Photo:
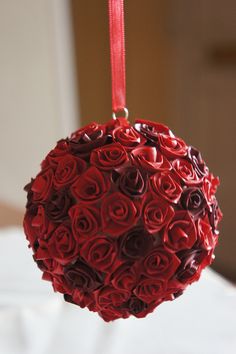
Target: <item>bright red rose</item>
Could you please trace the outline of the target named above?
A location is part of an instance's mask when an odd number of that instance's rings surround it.
[[[136,284],[138,279],[138,275],[135,270],[131,263],[124,263],[118,267],[111,275],[109,279],[114,287],[114,288],[127,290],[130,291],[134,288]]]
[[[146,229],[151,233],[155,233],[161,230],[172,218],[174,214],[174,210],[172,206],[160,197],[156,198],[148,201],[145,206],[143,214],[143,218]]]
[[[57,226],[53,223],[46,217],[44,208],[42,205],[38,205],[40,206],[29,209],[25,215],[23,224],[25,233],[29,242],[30,242],[30,246],[34,248],[34,244],[36,240],[40,238],[45,239],[49,238],[52,232],[56,227]]]
[[[214,249],[218,241],[218,236],[213,234],[211,224],[210,226],[209,220],[207,215],[202,219],[198,219],[197,224],[197,228],[198,236],[203,247],[205,249],[208,251]]]
[[[177,159],[173,161],[172,165],[175,171],[181,180],[184,181],[187,186],[197,185],[201,184],[202,180],[203,179],[200,179],[194,169],[192,164],[186,160],[184,159]]]
[[[58,161],[61,157],[69,152],[69,145],[67,140],[63,139],[62,139],[58,141],[56,147],[49,152],[45,159],[45,160],[42,161],[41,165],[42,169],[46,169],[48,167],[56,168]]]
[[[118,127],[112,131],[113,140],[120,143],[120,144],[128,150],[131,150],[137,146],[143,145],[146,141],[146,139],[141,135],[131,126],[122,126]]]
[[[126,290],[121,290],[116,289],[111,286],[105,286],[99,290],[96,295],[96,299],[99,306],[104,309],[109,308],[113,308],[113,306],[116,308],[120,306],[125,302],[127,301],[130,296],[130,292]]]
[[[143,169],[149,171],[149,172],[164,171],[168,171],[171,169],[171,165],[164,155],[163,156],[159,150],[155,147],[147,146],[136,147],[132,152],[132,156],[134,157],[134,162]]]
[[[50,280],[52,283],[53,288],[55,292],[59,292],[63,294],[68,293],[66,294],[71,294],[73,289],[69,285],[66,280],[64,276],[63,275],[53,274],[52,277],[52,279]]]
[[[158,141],[159,139],[160,148],[164,155],[165,155],[170,158],[181,157],[186,155],[187,153],[187,146],[183,140],[179,138],[171,136],[165,134],[161,134],[160,133]]]
[[[36,251],[38,256],[41,247],[43,249],[40,251],[48,253],[48,258],[52,258],[56,260],[59,264],[65,265],[69,263],[78,258],[79,254],[79,248],[78,243],[74,236],[69,228],[62,224],[56,229],[55,229],[51,236],[47,241],[39,240],[40,248]]]
[[[82,174],[81,173],[86,169],[86,163],[85,161],[70,154],[67,154],[63,156],[58,160],[58,163],[55,171],[54,184],[56,188],[61,188],[73,183],[77,176]]]
[[[44,202],[48,199],[51,192],[51,190],[53,182],[53,170],[50,168],[39,173],[35,179],[32,184],[31,189],[33,193],[33,201],[36,202]]]
[[[117,192],[112,194],[105,199],[103,199],[101,207],[102,223],[103,231],[113,236],[117,236],[123,232],[125,232],[129,229],[131,225],[135,224],[138,216],[138,211],[134,203],[127,197],[121,193]]]
[[[98,169],[94,165],[86,170],[81,176],[79,176],[71,187],[71,191],[73,195],[74,195],[76,199],[81,199],[82,201],[91,202],[98,200],[104,197],[108,191],[110,187],[110,182],[108,178]]]
[[[103,318],[104,321],[107,322],[113,321],[120,318],[128,318],[129,316],[128,310],[119,308],[112,306],[111,306],[108,308],[102,309],[98,312],[99,316]]]
[[[80,251],[81,255],[86,261],[90,266],[98,270],[105,272],[111,269],[112,266],[115,261],[116,255],[116,246],[113,239],[112,240],[107,237],[100,235],[102,236],[96,236],[84,243]]]
[[[133,292],[137,297],[146,303],[150,303],[153,301],[157,301],[162,299],[164,295],[165,289],[166,286],[164,281],[160,279],[146,278],[146,277],[139,281],[139,282]]]
[[[73,233],[78,239],[79,242],[81,236],[82,237],[91,237],[95,235],[99,232],[100,226],[100,222],[98,212],[96,208],[91,207],[87,207],[87,205],[85,204],[79,204],[71,207],[69,211],[69,216],[70,216]]]
[[[155,278],[163,279],[163,281],[164,281],[172,277],[180,264],[180,261],[176,255],[169,252],[163,247],[159,246],[146,256],[142,263],[143,267],[143,271],[147,276]]]
[[[217,189],[219,185],[219,179],[218,177],[214,177],[213,174],[209,174],[205,179],[204,177],[203,186],[203,191],[207,201],[209,205],[213,204],[215,201],[215,196]]]
[[[106,145],[104,146],[96,149],[92,151],[90,159],[90,164],[94,165],[100,169],[105,170],[119,169],[120,166],[127,163],[129,160],[128,156],[125,150],[122,146],[122,145],[118,143],[117,143]]]
[[[159,172],[150,177],[150,181],[153,192],[161,196],[168,201],[172,203],[178,203],[179,200],[182,192],[182,188],[177,180],[176,176],[171,172]]]
[[[188,212],[180,210],[182,211],[175,211],[175,215],[169,223],[165,228],[163,234],[163,241],[166,247],[173,251],[177,252],[181,250],[188,249],[192,248],[197,239],[197,235],[195,225],[191,216]]]

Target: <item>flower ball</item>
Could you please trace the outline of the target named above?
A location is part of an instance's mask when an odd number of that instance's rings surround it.
[[[218,223],[222,217],[215,195],[220,180],[210,173],[198,150],[174,135],[167,126],[144,120],[136,120],[133,126],[124,118],[117,118],[105,124],[92,123],[73,133],[70,138],[60,140],[41,163],[41,171],[25,188],[27,195],[26,213],[24,219],[24,230],[35,261],[42,272],[42,278],[51,282],[54,291],[62,293],[66,301],[98,313],[106,322],[121,318],[127,318],[132,315],[139,318],[144,317],[164,301],[173,300],[183,293],[188,285],[199,279],[202,270],[211,263],[214,257],[214,249],[218,240]]]

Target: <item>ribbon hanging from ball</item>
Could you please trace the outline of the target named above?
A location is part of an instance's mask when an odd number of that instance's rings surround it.
[[[174,300],[184,292],[188,285],[198,280],[203,269],[213,261],[215,247],[219,238],[218,224],[222,216],[215,194],[220,181],[210,173],[199,151],[178,137],[165,125],[152,121],[137,119],[132,126],[127,119],[125,92],[124,5],[122,0],[109,0],[109,18],[112,80],[112,98],[113,118],[104,124],[94,122],[73,132],[70,137],[59,140],[41,163],[41,170],[26,186],[27,198],[26,211],[24,219],[24,230],[35,261],[43,274],[41,278],[51,282],[54,290],[63,294],[66,301],[98,313],[106,322],[131,316],[143,318],[163,302]]]
[[[112,105],[113,113],[115,114],[119,111],[125,110],[127,115],[126,104],[126,80],[125,57],[125,45],[124,22],[124,0],[108,0],[109,4],[109,23],[110,45],[111,72],[112,90]]]

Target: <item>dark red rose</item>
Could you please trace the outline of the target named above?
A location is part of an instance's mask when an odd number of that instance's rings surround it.
[[[212,228],[213,233],[217,235],[219,234],[218,227],[218,225],[221,220],[223,216],[223,215],[218,205],[218,203],[215,198],[215,202],[211,205],[210,206],[210,211],[208,211],[209,221]]]
[[[176,211],[175,215],[170,222],[165,228],[163,236],[163,241],[166,246],[171,250],[175,251],[179,251],[184,249],[188,249],[192,248],[197,238],[196,230],[195,225],[191,216],[188,211]]]
[[[53,191],[50,199],[45,206],[45,210],[48,217],[50,219],[56,223],[64,221],[68,216],[68,211],[72,204],[73,204],[73,200],[72,198],[66,189],[61,189],[59,193],[59,191]]]
[[[102,147],[96,149],[92,151],[90,159],[91,164],[96,166],[100,169],[105,170],[119,169],[120,166],[128,162],[129,159],[127,154],[125,150],[122,146],[122,145],[118,143],[113,143],[115,144],[109,144]]]
[[[105,196],[110,187],[110,182],[106,176],[94,166],[92,166],[85,171],[81,176],[79,176],[71,187],[71,191],[73,195],[74,195],[76,199],[80,199],[87,202],[92,202],[96,200],[100,199]]]
[[[103,284],[102,283],[102,279],[101,275],[84,262],[80,260],[77,260],[76,263],[69,265],[65,268],[65,277],[68,283],[72,288],[82,290],[80,291],[89,292],[93,291]]]
[[[178,203],[179,200],[182,192],[182,188],[178,182],[176,177],[173,173],[169,172],[159,172],[150,177],[150,181],[152,189],[154,192],[161,196],[168,201],[172,203]]]
[[[124,263],[118,267],[111,275],[109,279],[114,287],[114,288],[127,290],[130,291],[135,287],[138,277],[134,268],[133,266],[132,268],[132,263]]]
[[[70,229],[62,224],[55,229],[51,236],[48,240],[39,240],[40,247],[37,251],[37,257],[39,260],[39,253],[41,256],[45,253],[46,258],[51,258],[56,260],[59,264],[65,265],[69,263],[78,258],[79,252],[78,242],[74,237]]]
[[[144,176],[138,168],[134,166],[130,166],[130,167],[125,168],[121,173],[118,178],[117,183],[119,187],[122,192],[130,197],[138,197],[143,195],[146,191],[146,176]]]
[[[146,141],[146,139],[141,135],[131,126],[120,126],[118,127],[112,131],[112,136],[114,140],[114,141],[118,142],[124,147],[128,150],[131,150],[137,146],[143,145]]]
[[[113,308],[113,306],[116,308],[120,306],[125,302],[127,301],[130,296],[130,292],[126,290],[121,290],[116,289],[111,286],[104,286],[104,287],[100,289],[96,295],[97,302],[100,307],[104,309],[105,308]]]
[[[164,155],[165,155],[170,158],[181,157],[185,156],[187,153],[187,146],[183,140],[179,138],[171,136],[164,134],[159,134],[159,139],[160,148]]]
[[[202,247],[208,251],[214,249],[218,241],[218,236],[213,234],[211,224],[210,226],[209,220],[207,214],[203,219],[199,218],[197,221],[197,228],[198,236],[200,240]]]
[[[128,301],[128,305],[129,313],[133,315],[138,318],[145,317],[146,315],[149,311],[147,311],[148,309],[148,304],[144,302],[140,299],[138,298],[134,295],[133,294],[129,300]]]
[[[198,150],[191,146],[189,146],[188,151],[188,158],[193,165],[196,172],[199,177],[201,178],[209,173],[209,171],[205,163],[202,159],[200,152]]]
[[[144,209],[143,214],[143,219],[146,229],[151,233],[155,233],[161,230],[172,218],[174,214],[174,210],[172,206],[160,197],[158,195],[158,197],[147,202]]]
[[[117,236],[129,229],[131,225],[135,224],[138,216],[138,211],[134,203],[127,197],[121,193],[117,192],[112,194],[102,201],[101,210],[103,231],[109,233],[110,235]]]
[[[205,250],[197,249],[193,249],[182,252],[179,256],[181,260],[181,264],[178,269],[176,275],[177,280],[183,283],[191,284],[193,282],[198,280],[200,276],[202,269],[202,261],[203,263],[205,257],[207,257],[207,253]]]
[[[139,132],[150,141],[154,142],[155,144],[158,140],[158,137],[160,133],[165,133],[163,134],[174,136],[173,134],[168,127],[162,124],[156,123],[151,121],[138,119],[139,120],[135,120],[135,124],[134,125],[135,129]]]
[[[80,237],[91,237],[97,234],[99,230],[100,226],[100,222],[98,213],[96,209],[91,207],[86,206],[86,204],[78,204],[70,208],[69,213],[69,214],[71,221],[73,233],[77,238],[78,236],[78,242],[80,239]]]
[[[64,139],[62,139],[58,141],[56,147],[50,151],[48,155],[46,156],[45,160],[42,161],[41,165],[42,169],[45,169],[50,166],[51,167],[55,168],[57,165],[58,161],[61,157],[69,152],[69,148],[68,141]]]
[[[93,149],[99,146],[101,146],[105,144],[107,138],[105,126],[97,123],[93,122],[78,130],[73,133],[72,134],[69,140],[69,145],[72,151],[82,157],[87,157]]]
[[[219,179],[218,177],[214,177],[213,174],[209,174],[208,176],[204,178],[203,185],[203,191],[207,201],[209,205],[214,204],[215,200],[215,195],[218,187],[220,183],[219,184]]]
[[[150,277],[162,279],[164,281],[172,277],[180,264],[180,261],[176,255],[169,252],[164,247],[160,246],[155,249],[149,254],[146,257],[143,261],[143,273]]]
[[[171,165],[164,155],[163,156],[159,150],[155,147],[147,146],[136,147],[132,152],[132,156],[134,157],[134,162],[143,169],[149,171],[149,172],[164,171],[168,171],[171,169]]]
[[[186,160],[184,159],[177,159],[173,161],[172,165],[175,171],[181,180],[184,181],[187,186],[198,185],[202,182],[202,179],[199,178],[194,169],[192,164]]]
[[[59,159],[58,162],[55,172],[54,182],[54,186],[57,188],[61,188],[73,183],[77,176],[81,174],[86,168],[86,162],[83,160],[72,155],[68,154],[66,154]]]
[[[115,261],[116,255],[116,248],[113,240],[112,240],[107,237],[99,235],[90,239],[84,243],[81,249],[81,255],[86,261],[90,266],[98,270],[106,272],[106,271],[110,270],[112,266]]]
[[[119,247],[119,255],[121,259],[130,260],[135,260],[144,257],[149,250],[152,245],[152,240],[151,236],[146,230],[141,227],[135,227],[131,229],[125,234],[120,236],[118,241]]]
[[[194,215],[197,216],[203,213],[205,209],[206,205],[206,201],[202,192],[201,189],[195,187],[185,188],[181,196],[180,203],[184,210],[185,209],[189,211]]]
[[[162,299],[164,295],[166,286],[164,281],[160,279],[147,278],[143,278],[138,284],[134,290],[134,294],[140,299],[146,303],[150,303],[153,301],[157,301]]]
[[[53,182],[53,170],[50,168],[39,173],[35,179],[32,184],[31,189],[33,193],[33,197],[32,198],[34,202],[44,202],[48,199],[51,192],[51,190]]]

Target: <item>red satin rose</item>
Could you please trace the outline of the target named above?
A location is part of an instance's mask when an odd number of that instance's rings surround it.
[[[186,160],[182,159],[175,159],[172,164],[177,174],[181,180],[185,182],[185,184],[189,186],[194,185],[199,185],[202,181],[202,180],[201,178],[200,180],[191,163]]]
[[[139,147],[133,150],[132,151],[132,155],[134,158],[134,160],[137,164],[139,166],[145,170],[152,172],[161,171],[167,171],[171,169],[171,165],[170,163],[156,148],[148,146],[142,146],[144,147]]]
[[[67,185],[72,183],[77,177],[79,175],[86,169],[86,164],[84,160],[78,158],[68,154],[62,157],[58,160],[58,164],[55,171],[54,184],[56,188],[59,188],[67,186]]]
[[[177,256],[168,252],[167,253],[165,248],[161,246],[156,248],[152,252],[147,255],[143,262],[143,270],[145,275],[155,278],[168,279],[172,276],[173,276],[176,270],[180,264],[180,261]]]
[[[63,265],[70,263],[78,258],[79,252],[79,246],[77,240],[73,236],[72,232],[67,226],[61,225],[56,229],[55,229],[48,240],[39,240],[39,247],[36,253],[36,258],[39,259],[50,258],[54,259],[59,263]]]
[[[163,238],[164,243],[169,249],[177,252],[184,249],[188,249],[192,248],[197,239],[197,235],[195,225],[191,216],[188,212],[184,211],[176,211],[175,215],[166,227],[164,231]]]
[[[147,303],[149,303],[153,301],[157,301],[161,299],[164,295],[165,291],[165,283],[163,280],[156,278],[158,279],[150,278],[142,278],[144,279],[140,281],[137,286],[134,290],[134,294],[140,299]]]
[[[128,197],[118,192],[112,194],[108,197],[102,201],[101,209],[102,225],[103,231],[113,236],[117,236],[122,233],[128,230],[136,221],[138,216],[138,212],[136,206]]]
[[[182,189],[180,185],[177,181],[176,177],[173,173],[165,172],[160,172],[162,173],[157,173],[153,175],[150,179],[150,181],[152,188],[153,192],[158,194],[169,202],[176,203],[179,201],[182,191]]]
[[[125,289],[129,291],[130,291],[134,288],[136,284],[138,279],[138,275],[136,271],[132,266],[132,263],[124,263],[113,272],[111,277],[109,280],[115,288],[120,289]]]
[[[69,211],[69,215],[71,219],[71,221],[73,233],[78,239],[79,240],[81,236],[90,237],[97,234],[99,230],[100,222],[97,209],[96,209],[92,207],[87,207],[86,204],[77,204],[79,205],[74,205]]]
[[[116,253],[116,246],[113,240],[106,238],[108,237],[102,236],[95,236],[97,237],[93,239],[89,239],[86,243],[84,243],[81,249],[81,255],[90,266],[98,270],[106,272],[110,269],[115,261]]]
[[[170,158],[181,157],[186,155],[187,153],[187,147],[185,143],[182,139],[175,137],[163,134],[161,134],[160,133],[158,141],[159,139],[160,148],[164,155],[165,155]]]
[[[33,201],[38,202],[45,202],[49,196],[50,195],[53,182],[53,170],[49,168],[39,174],[38,175],[33,182],[31,188],[32,193],[33,191]]]
[[[93,166],[89,168],[88,168],[86,172],[81,176],[79,176],[75,182],[71,187],[71,191],[75,198],[80,199],[83,201],[88,202],[92,202],[101,198],[105,196],[110,187],[110,183],[109,181],[103,173],[99,171],[100,170]]]
[[[147,140],[132,127],[128,126],[121,126],[119,127],[118,127],[112,131],[112,134],[114,141],[118,142],[128,150],[131,150],[137,146],[143,145],[146,141]]]
[[[146,204],[144,209],[143,218],[145,225],[146,229],[151,233],[155,233],[161,230],[172,218],[174,214],[174,210],[172,206],[169,205],[166,201],[159,197],[152,199]]]
[[[125,117],[110,120],[107,124],[92,123],[74,132],[70,138],[61,139],[45,158],[41,165],[41,171],[24,187],[27,194],[26,212],[23,223],[26,236],[33,253],[33,258],[42,273],[42,278],[51,282],[54,291],[62,293],[66,301],[97,313],[107,322],[131,316],[139,318],[145,317],[164,301],[171,301],[180,296],[188,285],[199,279],[202,270],[214,260],[214,250],[219,238],[218,224],[222,217],[215,195],[219,180],[210,173],[198,150],[186,144],[172,133],[169,128],[156,122],[137,120],[133,127]]]
[[[102,170],[110,170],[119,168],[120,166],[125,164],[128,160],[128,156],[125,150],[120,143],[116,143],[112,144],[93,150],[91,154],[90,161],[91,164],[96,166]]]

